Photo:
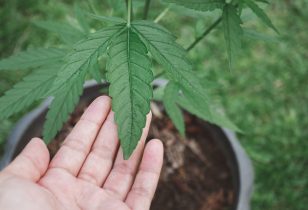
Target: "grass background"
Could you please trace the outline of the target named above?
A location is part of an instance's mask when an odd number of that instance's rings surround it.
[[[252,201],[252,210],[286,210],[293,209],[302,210],[307,209],[308,203],[308,80],[308,2],[304,0],[291,1],[287,0],[274,0],[266,8],[269,15],[280,32],[279,36],[259,22],[255,16],[248,11],[244,11],[243,19],[246,27],[265,34],[266,42],[252,39],[245,39],[243,43],[243,49],[234,68],[229,71],[221,25],[194,48],[189,55],[200,75],[218,84],[212,91],[216,100],[223,104],[227,114],[245,133],[237,135],[253,162],[256,174],[255,189]],[[55,35],[43,31],[33,26],[32,20],[52,19],[67,22],[73,22],[73,4],[78,1],[81,6],[87,8],[85,1],[37,0],[27,0],[23,1],[11,0],[0,0],[0,57],[2,58],[27,48],[58,45],[59,41]],[[188,46],[196,36],[206,28],[220,14],[216,12],[208,14],[193,13],[180,9],[173,9],[160,21],[178,36],[181,44]],[[121,15],[125,6],[119,1],[92,1],[97,10],[106,15]],[[28,72],[13,72],[2,71],[0,75],[0,96]],[[27,110],[23,113],[20,113],[7,120],[0,122],[0,149],[2,150],[8,133],[14,124]],[[154,0],[149,16],[154,19],[164,8]],[[143,0],[135,0],[135,14],[140,15],[142,11]],[[93,26],[101,25],[96,22]],[[180,16],[177,12],[184,14]]]

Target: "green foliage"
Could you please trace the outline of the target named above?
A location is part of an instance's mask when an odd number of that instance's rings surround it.
[[[259,33],[253,30],[246,29],[242,30],[244,31],[243,37],[246,38],[252,39],[255,40],[260,40],[262,41],[271,43],[276,42],[276,43],[279,42],[279,39],[273,36],[267,35],[268,34]]]
[[[66,43],[71,45],[85,37],[85,33],[79,29],[70,25],[71,24],[57,22],[51,21],[33,21],[34,25],[38,27],[48,31],[53,32],[59,35],[62,40]]]
[[[54,94],[54,98],[49,108],[46,118],[46,122],[45,122],[43,131],[44,141],[48,143],[52,138],[54,138],[57,133],[67,119],[69,115],[74,109],[79,100],[79,96],[80,96],[83,90],[83,85],[85,77],[85,73],[82,71],[78,77],[74,77],[69,80]]]
[[[131,25],[137,32],[143,40],[154,59],[163,66],[166,70],[167,75],[169,79],[178,83],[190,93],[190,95],[195,94],[195,96],[206,99],[207,97],[206,92],[200,84],[198,80],[193,73],[191,63],[187,60],[186,56],[186,52],[183,47],[182,47],[175,42],[175,37],[169,32],[164,28],[160,26],[149,21],[136,21]],[[206,102],[202,108],[207,109]]]
[[[168,115],[172,120],[176,127],[183,136],[185,132],[184,122],[180,108],[184,109],[200,118],[204,120],[221,126],[235,131],[242,132],[225,114],[218,104],[213,101],[208,94],[206,100],[208,100],[210,104],[206,102],[204,97],[198,97],[188,90],[175,83],[170,81],[164,89],[164,94],[162,98],[159,97],[155,100],[163,100],[164,106]]]
[[[187,57],[187,50],[177,43],[174,35],[164,27],[152,21],[137,20],[131,21],[132,14],[131,3],[127,6],[128,16],[127,21],[119,17],[98,15],[94,4],[89,4],[96,14],[92,14],[75,4],[74,9],[76,21],[71,20],[70,24],[61,22],[47,21],[34,21],[35,25],[48,31],[56,33],[65,44],[62,48],[66,50],[52,48],[32,50],[20,53],[0,61],[0,69],[14,70],[25,69],[37,69],[0,99],[0,111],[2,111],[2,118],[6,118],[30,105],[36,100],[50,96],[54,97],[46,118],[43,135],[46,142],[50,141],[57,133],[74,108],[82,91],[84,81],[88,74],[98,82],[106,79],[110,83],[109,94],[112,98],[112,108],[115,113],[115,118],[118,128],[121,145],[124,152],[124,158],[129,158],[137,145],[146,122],[146,116],[150,110],[150,103],[153,93],[152,82],[154,78],[151,68],[151,57],[162,66],[164,74],[167,78],[168,84],[162,93],[161,98],[168,114],[181,134],[185,136],[185,128],[181,108],[185,109],[201,118],[213,123],[239,131],[239,130],[213,103],[209,93],[210,85],[202,83],[200,78]],[[215,9],[219,9],[223,11],[222,17],[202,35],[207,34],[218,25],[221,19],[223,23],[229,61],[231,67],[241,46],[241,41],[243,34],[240,15],[241,7],[235,2],[227,3],[223,0],[203,0],[181,1],[166,0],[166,2],[173,3],[192,9],[208,12]],[[274,27],[264,12],[253,2],[249,0],[244,1],[269,27]],[[97,31],[93,29],[88,19],[94,19],[102,21],[110,25]],[[107,78],[100,72],[99,60],[107,53]],[[49,69],[60,62],[62,63],[53,72]],[[112,6],[119,5],[120,1],[110,2]],[[160,15],[160,19],[166,14],[166,10]],[[134,9],[138,8],[142,4],[138,4]],[[201,37],[194,44],[200,41]]]
[[[208,91],[204,89],[196,75],[192,70],[192,66],[186,57],[186,51],[176,43],[173,35],[165,29],[160,26],[147,21],[135,21],[132,26],[140,35],[140,36],[144,41],[155,60],[159,63],[164,66],[167,71],[168,78],[178,84],[180,89],[183,93],[184,97],[188,99],[194,108],[194,110],[200,110],[194,113],[199,116],[206,116],[207,121],[216,122],[224,122],[223,116],[217,116],[218,120],[211,112],[209,104],[210,102]],[[172,90],[165,92],[169,95],[165,97],[164,103],[167,97],[171,97],[170,92],[177,93],[172,85]],[[183,130],[179,122],[173,121],[181,133]],[[170,108],[168,114],[173,116],[172,119],[178,119],[178,113],[170,113]],[[235,126],[229,124],[228,128],[235,128]],[[170,103],[166,105],[170,107]],[[227,123],[223,124],[227,126]]]
[[[89,72],[93,79],[94,79],[98,82],[96,83],[101,83],[102,81],[103,76],[100,70],[100,68],[99,63],[95,62],[94,62],[92,66],[89,67]]]
[[[170,3],[174,3],[178,5],[183,6],[187,8],[196,10],[201,11],[210,11],[216,9],[222,9],[223,11],[222,17],[225,37],[229,62],[229,68],[231,69],[236,60],[238,54],[241,48],[241,44],[243,35],[243,30],[241,26],[242,22],[240,16],[242,12],[243,7],[248,6],[266,25],[274,30],[278,33],[278,31],[273,24],[265,12],[252,0],[237,0],[233,1],[219,0],[194,0],[190,1],[180,0],[164,0],[165,2]],[[267,35],[259,35],[250,33],[247,35],[258,35],[253,38],[261,37],[265,37]],[[269,3],[265,0],[257,0],[257,2],[265,3]]]
[[[254,163],[255,173],[254,191],[251,205],[252,209],[257,210],[272,209],[287,210],[291,209],[306,210],[308,205],[307,196],[308,182],[307,175],[307,160],[308,132],[307,128],[308,122],[308,110],[306,105],[308,97],[307,86],[307,64],[308,32],[305,28],[308,21],[308,5],[306,0],[290,1],[282,1],[278,0],[270,1],[270,5],[263,4],[264,0],[254,0],[258,5],[265,10],[281,33],[278,39],[263,24],[259,24],[249,8],[244,4],[242,16],[244,31],[244,37],[241,54],[231,73],[225,70],[229,67],[225,63],[223,31],[220,25],[201,41],[189,53],[189,57],[193,64],[197,74],[216,84],[215,88],[208,91],[213,95],[209,104],[216,106],[213,100],[222,103],[225,111],[233,122],[246,132],[238,135],[239,139]],[[29,27],[29,23],[33,20],[56,20],[62,22],[70,21],[74,23],[72,1],[55,0],[51,1],[33,0],[29,1],[3,1],[0,8],[1,26],[0,35],[1,39],[0,53],[3,58],[14,52],[39,46],[55,46],[54,34],[39,31],[34,27]],[[159,22],[179,37],[177,42],[186,47],[194,38],[193,29],[197,20],[201,30],[205,30],[220,13],[219,8],[213,12],[204,12],[204,15],[182,8],[181,11],[173,9]],[[0,71],[0,91],[1,95],[21,79],[28,71]],[[92,1],[95,5],[100,14],[123,17],[125,5],[122,0],[107,0],[111,3],[119,2],[113,11],[105,1]],[[11,128],[19,118],[34,107],[32,106],[6,120],[0,120],[0,142],[4,142]],[[158,1],[154,1],[149,12],[149,19],[155,18],[163,9],[165,5],[159,5]],[[103,24],[88,17],[84,19],[90,23],[92,32]],[[161,87],[154,90],[157,99],[162,99],[165,89]],[[87,12],[87,1],[76,0],[81,8]],[[134,20],[141,19],[141,9],[134,11]],[[153,62],[153,71],[162,72],[162,67]],[[207,90],[209,85],[203,83]],[[268,41],[264,43],[259,40]]]
[[[166,87],[164,91],[163,99],[163,103],[167,113],[180,133],[183,137],[185,134],[185,127],[183,115],[181,110],[177,104],[177,102],[179,95],[179,87],[176,83],[172,82],[169,82]]]
[[[59,72],[56,78],[52,88],[48,93],[55,96],[55,97],[47,116],[47,121],[44,127],[44,140],[48,142],[56,135],[57,131],[61,128],[63,123],[67,118],[67,117],[73,109],[81,92],[82,86],[85,76],[91,67],[97,62],[98,56],[106,51],[109,42],[112,36],[124,26],[113,26],[111,27],[107,27],[90,35],[88,38],[76,44],[74,50],[67,55],[66,62],[65,64]],[[71,101],[67,101],[68,97]]]
[[[87,13],[88,16],[94,19],[104,22],[113,24],[117,24],[126,23],[126,21],[124,19],[116,17],[106,16],[98,15],[90,13]]]
[[[213,104],[209,106],[210,112],[205,112],[204,109],[203,110],[201,106],[196,106],[191,102],[190,98],[184,97],[180,97],[178,100],[179,105],[186,110],[191,113],[206,121],[208,121],[214,124],[222,126],[222,127],[230,129],[234,131],[241,132],[242,132],[225,114],[222,109],[218,109],[220,108],[218,104],[212,102]]]
[[[148,21],[134,21],[132,24],[132,28],[137,32],[146,45],[149,51],[155,60],[163,66],[164,66],[167,72],[168,77],[176,81],[180,82],[184,81],[187,82],[185,78],[182,77],[181,72],[185,71],[189,71],[193,68],[186,57],[186,52],[183,47],[182,47],[175,42],[175,37],[171,33],[161,26],[152,22]]]
[[[191,9],[203,11],[209,11],[220,8],[221,9],[225,4],[225,0],[189,0],[191,1],[183,0],[163,0],[166,2],[171,3],[175,3],[177,4]]]
[[[147,51],[146,47],[135,32],[133,32],[131,28],[128,27],[117,36],[112,39],[109,51],[109,61],[107,67],[107,76],[108,80],[111,84],[109,89],[109,93],[112,98],[112,108],[115,113],[115,120],[119,126],[118,130],[122,148],[124,152],[124,158],[128,159],[134,150],[142,134],[142,130],[145,126],[146,120],[146,116],[150,110],[150,101],[152,97],[152,90],[151,83],[153,80],[153,74],[150,68],[151,63],[147,55]]]
[[[38,70],[36,70],[24,78],[21,82],[16,84],[12,89],[6,92],[4,96],[0,98],[0,119],[5,119],[27,107],[37,100],[44,96],[45,93],[50,89],[59,70],[59,65],[56,65],[48,67],[44,67]]]
[[[232,68],[233,63],[234,63],[241,48],[241,41],[243,34],[243,30],[241,26],[242,21],[241,20],[239,15],[238,14],[236,7],[231,4],[226,4],[223,10],[223,19],[224,33],[227,49],[227,51],[229,59],[229,67]]]
[[[245,2],[250,9],[264,22],[267,26],[271,28],[278,33],[278,31],[275,26],[274,26],[272,22],[264,11],[255,3],[254,2],[253,0],[245,0]]]
[[[98,56],[106,52],[110,39],[118,32],[123,28],[123,25],[118,25],[114,26],[107,27],[88,36],[89,37],[79,42],[74,46],[74,50],[67,55],[66,60],[66,64],[64,65],[59,73],[51,91],[51,93],[66,84],[66,82],[79,76],[83,72],[87,72],[90,66],[97,62]]]
[[[3,70],[21,70],[30,68],[34,68],[50,64],[57,62],[62,59],[66,52],[60,49],[52,48],[40,48],[38,49],[31,49],[27,51],[23,52],[20,52],[15,55],[9,57],[0,61],[0,71]]]
[[[85,34],[88,34],[90,31],[90,26],[88,22],[86,20],[86,13],[87,15],[86,11],[82,10],[79,6],[80,5],[76,4],[74,6],[74,10],[76,18],[80,26]]]

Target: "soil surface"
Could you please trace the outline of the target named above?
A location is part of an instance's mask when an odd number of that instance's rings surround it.
[[[185,112],[186,133],[186,137],[180,136],[170,120],[161,109],[158,105],[154,105],[154,110],[153,118],[149,135],[149,139],[157,138],[162,140],[165,146],[164,163],[163,168],[155,198],[152,204],[151,210],[229,210],[234,209],[235,195],[231,172],[226,159],[217,142],[208,132],[204,122]],[[52,157],[60,146],[64,139],[72,129],[90,102],[81,102],[57,136],[53,142],[48,145]]]

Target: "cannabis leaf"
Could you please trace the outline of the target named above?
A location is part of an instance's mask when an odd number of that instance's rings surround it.
[[[177,74],[183,70],[189,71],[193,68],[190,63],[186,57],[186,51],[179,45],[175,41],[175,37],[168,31],[164,28],[159,25],[149,21],[135,21],[132,23],[132,27],[140,37],[145,44],[155,60],[166,68],[167,72],[166,72],[168,76],[180,81],[182,79],[180,74]]]
[[[226,42],[227,47],[227,51],[229,59],[229,67],[231,68],[241,48],[241,40],[243,35],[243,31],[241,25],[242,22],[239,15],[238,15],[236,7],[231,4],[226,4],[223,10],[223,18],[224,34]]]
[[[93,79],[95,79],[97,83],[101,83],[102,81],[102,72],[101,74],[99,64],[98,62],[94,62],[92,65],[92,66],[89,67],[89,72]]]
[[[184,96],[178,98],[178,104],[183,108],[189,112],[204,120],[215,124],[223,127],[231,129],[231,130],[241,132],[241,130],[221,111],[223,110],[216,108],[219,107],[219,106],[211,101],[212,103],[209,108],[210,110],[211,115],[210,116],[208,112],[204,112],[204,110],[193,105],[193,102],[188,98]]]
[[[185,91],[187,95],[193,96],[194,100],[202,101],[202,104],[199,103],[195,105],[199,105],[203,107],[203,109],[209,111],[208,106],[207,93],[202,86],[199,81],[199,80],[192,70],[192,66],[186,57],[186,50],[175,42],[175,37],[169,32],[164,28],[158,25],[148,21],[134,21],[132,24],[132,28],[136,31],[147,47],[154,59],[159,63],[164,66],[167,71],[166,73],[170,80],[174,81],[181,86],[181,88]]]
[[[255,3],[251,0],[245,0],[245,2],[250,9],[264,22],[267,26],[271,28],[278,33],[279,33],[276,27],[275,27],[270,19],[264,11]]]
[[[188,0],[190,1],[184,0],[164,0],[164,1],[169,3],[173,3],[192,9],[202,11],[210,11],[215,9],[222,8],[225,4],[225,0]]]
[[[131,21],[132,11],[130,9],[132,1],[128,1],[128,16],[127,21],[121,18],[103,16],[87,13],[75,5],[75,15],[79,25],[73,25],[49,21],[34,21],[35,25],[46,30],[57,33],[64,42],[68,45],[69,53],[59,49],[39,49],[22,52],[0,61],[0,70],[35,69],[24,80],[16,85],[0,99],[0,119],[6,118],[21,110],[35,101],[50,95],[54,97],[47,114],[43,132],[44,138],[47,142],[54,137],[76,105],[83,89],[83,84],[88,73],[100,83],[103,76],[100,71],[98,61],[101,55],[108,51],[107,70],[107,79],[110,83],[109,94],[112,98],[112,108],[115,113],[115,120],[118,126],[119,136],[125,159],[129,158],[137,145],[146,123],[146,116],[150,110],[150,101],[153,97],[152,82],[154,77],[151,68],[150,56],[164,67],[163,73],[170,80],[165,88],[160,87],[156,92],[156,98],[161,99],[168,114],[181,134],[185,135],[185,125],[182,112],[183,108],[203,119],[213,123],[239,131],[239,130],[211,100],[208,92],[209,86],[203,85],[186,57],[187,51],[177,43],[175,37],[167,30],[158,24],[148,21]],[[222,19],[224,28],[224,34],[226,42],[230,69],[234,62],[241,47],[241,40],[243,35],[254,38],[267,38],[252,32],[243,32],[240,16],[243,6],[247,5],[267,26],[278,32],[266,14],[255,2],[267,3],[267,0],[189,0],[164,0],[166,2],[201,11],[210,11],[216,9],[223,9],[223,15],[203,33],[205,37]],[[86,20],[86,16],[114,25],[88,35],[92,28]],[[114,6],[120,4],[120,0],[112,1],[108,2]],[[192,46],[203,38],[198,37]],[[90,2],[92,8],[95,13],[95,9]]]
[[[18,83],[10,90],[6,92],[4,96],[0,98],[0,119],[8,118],[13,114],[18,112],[27,107],[37,100],[41,98],[50,88],[59,70],[59,65],[54,65],[47,67],[43,67],[40,69],[33,72],[27,76],[22,81]]]
[[[67,119],[69,115],[74,109],[79,100],[79,98],[83,90],[83,86],[86,72],[81,72],[81,74],[72,78],[66,82],[66,84],[54,94],[54,98],[50,106],[49,105],[49,110],[46,117],[46,122],[45,122],[43,131],[44,141],[48,144],[56,134],[59,131],[63,124]]]
[[[269,1],[265,0],[256,0],[257,2],[266,3],[264,4],[269,4]]]
[[[50,21],[33,21],[34,25],[38,27],[48,31],[53,32],[59,35],[62,40],[66,43],[71,45],[82,39],[86,36],[84,32],[74,27],[69,24],[65,23]]]
[[[75,4],[74,6],[74,10],[75,16],[84,33],[87,34],[88,34],[90,30],[90,26],[88,22],[86,20],[86,12],[81,9],[78,4]]]
[[[175,94],[172,99],[177,98],[178,92],[182,92],[181,97],[188,101],[192,110],[194,110],[197,115],[207,119],[208,121],[216,123],[225,123],[227,120],[212,113],[213,110],[209,104],[211,101],[208,92],[201,84],[199,79],[193,71],[191,65],[186,58],[186,51],[175,42],[175,38],[165,29],[153,23],[145,21],[136,21],[132,23],[132,27],[138,34],[147,46],[151,54],[156,61],[165,67],[167,75],[170,80],[178,84],[179,90],[175,92],[175,88],[173,85],[171,90],[167,90],[167,97],[171,97],[171,93]],[[178,129],[180,130],[182,126],[178,124],[177,120],[173,119],[177,117],[172,116],[173,121]],[[168,104],[166,105],[170,107],[172,105]],[[168,108],[169,112],[170,114],[170,108]],[[174,113],[169,115],[175,115]]]
[[[39,49],[32,49],[22,52],[20,52],[15,55],[10,56],[9,58],[3,59],[0,62],[0,70],[21,70],[31,68],[35,68],[41,66],[50,64],[55,63],[62,59],[65,54],[65,51],[60,49],[52,48],[41,48]]]
[[[76,44],[74,50],[66,56],[66,63],[60,70],[55,80],[51,89],[47,94],[54,95],[55,99],[51,105],[47,116],[47,120],[44,127],[44,138],[47,142],[52,139],[63,124],[74,107],[81,93],[83,81],[85,76],[88,72],[90,67],[94,65],[97,61],[98,56],[105,52],[112,36],[122,29],[124,25],[116,25],[118,26],[107,27],[90,35],[87,39],[83,40]]]
[[[125,159],[128,159],[134,150],[142,134],[142,130],[145,126],[146,122],[146,114],[148,114],[150,110],[150,100],[152,97],[152,90],[151,83],[153,80],[153,74],[150,68],[151,63],[147,55],[147,49],[136,33],[132,31],[130,27],[128,27],[121,33],[112,39],[109,51],[109,60],[107,66],[107,78],[110,83],[109,93],[112,98],[112,108],[115,113],[115,120],[119,127],[118,128],[119,136]]]
[[[273,36],[272,36],[265,34],[259,33],[253,30],[246,29],[242,30],[244,31],[243,37],[256,40],[261,40],[265,42],[279,42],[279,39]]]
[[[229,119],[223,112],[219,105],[212,100],[208,98],[211,103],[210,105],[207,105],[209,110],[204,109],[204,100],[201,98],[194,97],[192,93],[187,93],[185,89],[181,88],[181,86],[173,82],[169,82],[165,89],[163,98],[163,102],[167,113],[173,122],[175,126],[180,132],[184,136],[183,132],[185,132],[184,121],[181,111],[180,107],[195,115],[200,118],[204,120],[229,129],[240,132],[242,131],[234,124]]]
[[[93,14],[91,13],[87,13],[88,16],[92,18],[100,21],[114,24],[119,24],[124,23],[127,21],[123,19],[118,17],[105,16]]]
[[[179,90],[180,90],[179,86],[175,83],[171,81],[170,81],[165,88],[164,92],[163,101],[164,106],[167,113],[182,136],[186,135],[185,134],[185,127],[183,115],[181,110],[177,104],[178,99],[179,95]]]
[[[83,72],[87,72],[90,66],[97,62],[98,56],[106,52],[110,39],[118,32],[122,30],[125,25],[116,25],[114,26],[107,27],[88,36],[88,38],[81,41],[76,44],[73,51],[69,53],[66,57],[66,64],[64,65],[59,73],[51,91],[49,92],[51,93],[62,87],[67,81],[76,76],[77,76]]]

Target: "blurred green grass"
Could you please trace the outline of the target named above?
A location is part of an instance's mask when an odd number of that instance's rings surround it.
[[[253,161],[256,173],[255,190],[252,202],[252,209],[263,210],[286,210],[293,209],[302,210],[307,209],[308,203],[308,108],[308,24],[308,5],[306,0],[286,1],[273,0],[267,10],[269,15],[280,32],[279,38],[273,32],[265,28],[250,12],[244,12],[245,26],[269,35],[268,42],[246,39],[243,44],[243,49],[235,67],[229,72],[221,27],[215,30],[204,40],[195,47],[189,54],[197,70],[208,80],[215,81],[218,85],[213,91],[214,98],[223,104],[228,115],[244,132],[239,138]],[[45,46],[51,46],[60,42],[56,37],[32,26],[30,21],[40,19],[52,19],[67,21],[73,15],[72,4],[76,1],[44,0],[31,0],[23,1],[12,0],[8,1],[0,1],[0,41],[0,56],[5,57],[13,53],[30,47]],[[217,14],[207,15],[194,14],[190,17],[182,17],[171,11],[161,22],[175,32],[183,46],[188,46],[197,34],[217,16]],[[0,96],[25,74],[21,72],[16,73],[0,72]],[[2,149],[9,131],[22,114],[0,123],[0,148]],[[108,15],[114,13],[107,5],[95,1],[101,10]],[[151,18],[156,16],[162,8],[155,3],[150,13]],[[202,19],[196,22],[194,17],[202,17]],[[137,15],[141,13],[141,9],[136,8]],[[82,6],[85,1],[80,1]]]

